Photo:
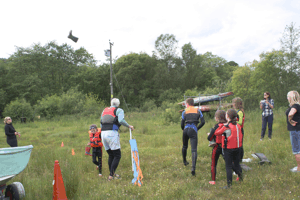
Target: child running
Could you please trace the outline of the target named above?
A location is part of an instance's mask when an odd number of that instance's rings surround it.
[[[208,132],[208,140],[211,141],[214,139],[216,144],[214,145],[212,150],[211,165],[211,175],[212,181],[209,181],[209,183],[213,185],[217,182],[215,182],[216,178],[216,170],[219,157],[222,153],[222,146],[221,148],[222,140],[222,136],[220,135],[216,136],[214,132],[222,128],[225,122],[226,124],[226,116],[225,118],[226,112],[223,110],[217,110],[215,114],[215,120],[217,123],[211,130],[209,134]]]
[[[92,159],[93,163],[97,166],[97,168],[99,171],[99,176],[102,177],[102,147],[103,145],[101,141],[101,128],[96,128],[98,127],[94,124],[92,124],[89,129],[89,133],[90,141],[88,144],[89,145],[93,148],[92,151]]]
[[[215,132],[215,136],[222,135],[222,147],[224,154],[226,167],[227,181],[227,186],[223,187],[223,189],[227,189],[231,187],[232,183],[232,171],[233,169],[238,176],[239,178],[239,182],[243,180],[241,167],[239,163],[240,155],[240,149],[242,146],[242,140],[243,136],[241,131],[241,127],[237,122],[237,112],[233,109],[229,109],[226,113],[226,119],[228,123],[224,125],[221,129],[216,130]],[[233,167],[234,164],[234,169]]]
[[[243,139],[244,141],[244,128],[243,130],[244,125],[245,115],[243,107],[243,102],[241,98],[237,97],[232,100],[233,106],[233,107],[237,112],[238,116],[237,123],[241,126],[242,136],[243,134]],[[240,161],[241,163],[244,155],[244,150],[242,145],[240,155]],[[243,145],[245,143],[242,141]]]

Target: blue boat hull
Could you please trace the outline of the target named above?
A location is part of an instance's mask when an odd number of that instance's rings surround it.
[[[29,146],[25,146],[9,148],[0,148],[0,185],[6,184],[6,182],[7,182],[23,171],[26,167],[29,161],[31,152],[34,146],[30,145]]]

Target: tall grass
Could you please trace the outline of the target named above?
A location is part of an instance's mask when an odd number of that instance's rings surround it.
[[[210,169],[211,159],[211,149],[208,145],[206,134],[215,123],[213,119],[207,116],[205,125],[198,133],[198,157],[196,169],[196,177],[190,176],[191,164],[187,168],[183,165],[181,153],[182,143],[182,133],[179,122],[165,125],[163,115],[160,111],[140,113],[136,112],[126,113],[126,120],[135,127],[133,137],[137,140],[144,185],[140,187],[130,184],[133,177],[131,170],[131,161],[129,139],[129,132],[127,128],[122,127],[120,131],[122,156],[117,172],[122,176],[122,180],[115,180],[108,182],[107,178],[109,173],[107,163],[108,158],[107,153],[103,151],[103,177],[98,177],[97,169],[89,156],[84,155],[85,146],[88,141],[88,126],[94,123],[99,125],[99,117],[89,117],[81,118],[74,116],[61,117],[51,121],[37,121],[25,124],[15,123],[14,127],[22,134],[18,141],[20,147],[31,144],[34,146],[27,168],[8,183],[20,181],[25,187],[27,200],[42,199],[52,199],[53,185],[52,187],[54,161],[59,160],[68,199],[296,199],[300,198],[298,186],[300,182],[300,175],[288,171],[297,164],[291,151],[291,146],[288,132],[286,128],[284,109],[279,109],[274,112],[273,137],[271,141],[267,139],[260,141],[261,117],[260,110],[246,112],[244,146],[245,154],[244,158],[250,158],[254,160],[250,163],[245,163],[253,169],[244,173],[245,177],[242,183],[234,182],[231,190],[224,190],[219,188],[226,185],[225,161],[220,158],[217,168],[217,183],[213,186],[208,183],[211,179]],[[264,153],[273,164],[267,165],[259,165],[257,160],[251,158],[253,153]],[[8,147],[4,135],[0,141],[1,147]],[[189,145],[187,159],[191,163],[191,154]],[[72,156],[72,148],[76,154]],[[59,146],[64,142],[64,147]],[[2,130],[5,125],[1,125]]]

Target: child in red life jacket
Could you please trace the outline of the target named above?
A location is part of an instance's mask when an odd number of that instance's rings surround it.
[[[228,185],[223,188],[225,189],[229,188],[232,184],[232,171],[233,169],[238,176],[240,181],[242,181],[242,171],[241,167],[239,163],[240,155],[240,149],[242,146],[242,140],[243,136],[242,134],[241,127],[237,122],[237,112],[233,109],[229,109],[226,113],[226,119],[228,123],[223,126],[222,128],[215,131],[215,135],[222,135],[222,147],[224,154],[226,167],[227,179],[227,184]]]
[[[217,164],[219,157],[222,153],[222,146],[221,148],[222,140],[222,136],[220,135],[215,136],[215,131],[217,131],[223,127],[225,122],[227,122],[225,117],[226,113],[224,110],[217,110],[215,114],[215,121],[218,122],[211,130],[210,133],[206,133],[208,134],[208,140],[211,141],[214,139],[216,144],[214,145],[212,150],[211,165],[211,175],[212,181],[209,181],[209,183],[213,185],[215,184],[216,176],[216,172]]]
[[[99,170],[99,176],[103,177],[102,176],[102,147],[103,145],[101,141],[101,128],[96,128],[98,127],[94,124],[92,124],[89,129],[89,134],[90,142],[87,144],[89,145],[93,148],[92,151],[92,160],[95,165],[96,165]]]

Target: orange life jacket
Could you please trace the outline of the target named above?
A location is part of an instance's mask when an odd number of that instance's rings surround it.
[[[90,131],[89,130],[90,143],[91,147],[102,147],[103,145],[101,141],[101,128],[97,128],[97,130],[95,134],[94,134]]]
[[[198,109],[197,108],[193,106],[189,106],[189,107],[185,109],[184,117],[185,119],[185,123],[188,124],[193,124],[197,125],[199,123],[200,113]]]

